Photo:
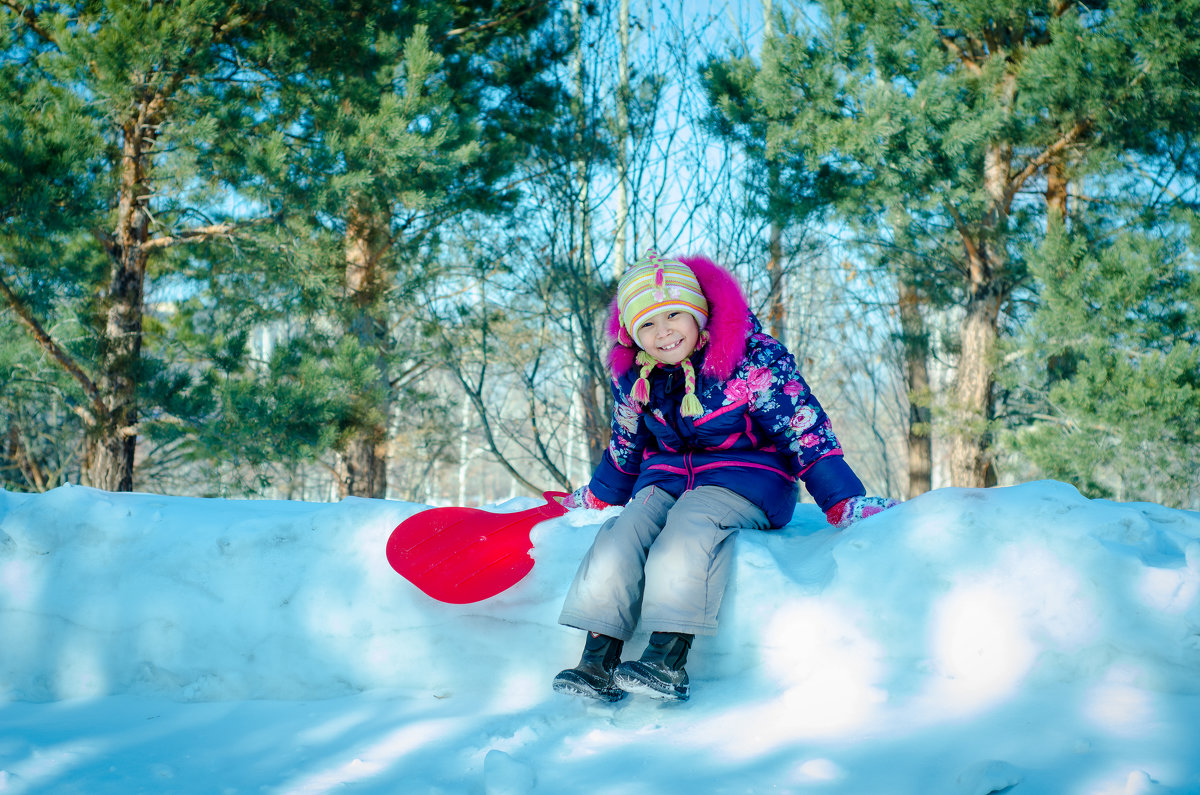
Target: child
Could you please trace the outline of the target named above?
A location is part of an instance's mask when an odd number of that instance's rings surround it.
[[[863,485],[845,462],[827,416],[802,379],[794,359],[780,343],[762,331],[733,276],[706,258],[666,259],[650,252],[620,279],[608,327],[615,340],[609,359],[614,397],[611,441],[590,482],[562,502],[570,509],[626,506],[601,527],[570,588],[559,622],[588,632],[581,663],[555,677],[554,690],[613,702],[634,691],[667,700],[687,700],[690,686],[684,665],[695,634],[715,635],[717,615],[730,570],[734,535],[739,528],[780,528],[792,519],[801,479],[830,522],[841,529],[896,502],[866,495]],[[654,631],[640,660],[619,662],[623,645],[640,621]]]

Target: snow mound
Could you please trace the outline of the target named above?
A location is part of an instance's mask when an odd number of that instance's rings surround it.
[[[992,490],[939,489],[839,533],[809,504],[782,531],[742,531],[717,637],[697,639],[688,665],[694,696],[683,706],[632,698],[605,706],[551,693],[552,676],[579,658],[582,633],[556,624],[564,592],[600,524],[618,511],[577,511],[533,529],[535,569],[513,589],[476,605],[435,603],[390,569],[383,554],[392,528],[425,505],[351,498],[336,504],[192,499],[64,487],[42,495],[0,494],[0,792],[211,792],[214,768],[228,791],[321,792],[342,786],[379,794],[397,791],[494,793],[821,792],[830,795],[976,795],[1036,793],[1196,795],[1200,788],[1200,513],[1086,499],[1065,483],[1040,482]],[[540,504],[522,497],[491,509],[510,512]],[[637,654],[646,632],[628,646]]]
[[[386,687],[439,693],[489,685],[497,694],[541,685],[578,655],[579,634],[555,624],[561,598],[599,523],[615,512],[576,512],[534,528],[536,566],[530,576],[505,594],[470,606],[436,603],[391,571],[382,553],[391,528],[423,505],[351,498],[337,504],[193,499],[64,487],[39,496],[0,492],[0,633],[21,640],[0,657],[0,697],[36,701],[126,693],[163,694],[181,700],[314,699]],[[813,506],[803,506],[783,531],[743,531],[717,638],[698,640],[690,669],[695,680],[740,678],[798,703],[838,702],[844,727],[856,726],[888,698],[936,699],[967,711],[1003,698],[1029,680],[1044,684],[1090,680],[1100,687],[1196,693],[1200,666],[1200,516],[1155,505],[1089,501],[1065,484],[1044,482],[993,490],[944,489],[915,499],[846,532],[832,530]],[[518,510],[538,503],[519,498],[493,510]]]

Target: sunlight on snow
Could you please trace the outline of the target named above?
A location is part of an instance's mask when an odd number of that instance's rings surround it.
[[[1049,551],[1031,545],[1006,545],[986,572],[964,572],[948,592],[934,604],[929,628],[931,651],[937,671],[950,679],[936,688],[947,692],[957,707],[964,710],[986,707],[1013,693],[1038,662],[1039,656],[1048,649],[1080,649],[1097,637],[1101,630],[1095,607],[1094,584],[1083,583],[1076,572]]]
[[[825,737],[849,734],[873,722],[887,699],[887,693],[877,685],[885,676],[881,646],[866,636],[850,614],[820,601],[804,600],[779,608],[762,632],[765,653],[762,658],[765,675],[780,688],[779,694],[767,700],[739,705],[702,724],[701,736],[708,722],[721,727],[709,733],[722,739],[713,750],[731,758],[750,758],[789,744],[797,738]]]
[[[362,748],[356,748],[357,756],[348,762],[331,766],[298,779],[284,783],[277,791],[289,793],[321,793],[344,788],[356,782],[374,778],[396,767],[406,758],[438,743],[461,728],[461,719],[435,719],[403,727],[384,735],[379,741]]]
[[[493,699],[488,704],[490,711],[497,713],[515,712],[528,709],[546,700],[546,684],[544,680],[544,672],[536,668],[522,670],[518,668],[509,670],[501,679],[502,684],[497,689]]]
[[[308,745],[320,745],[331,743],[366,722],[370,716],[368,710],[354,710],[336,718],[303,730],[296,735],[296,741],[301,744]]]
[[[1147,725],[1156,719],[1156,699],[1152,692],[1144,688],[1145,672],[1131,665],[1113,667],[1108,673],[1109,681],[1092,688],[1088,693],[1082,711],[1097,727],[1115,736],[1136,737],[1144,731]]]
[[[844,777],[844,773],[837,764],[827,758],[819,758],[806,761],[796,766],[793,778],[798,782],[805,781],[832,782]]]
[[[69,779],[71,770],[82,768],[102,758],[108,750],[104,744],[94,740],[79,740],[39,749],[38,752],[8,766],[8,770],[16,780],[19,791],[35,792],[39,783],[65,779]]]
[[[1197,668],[1200,652],[1200,514],[1085,500],[1069,486],[1047,482],[986,491],[939,490],[842,534],[829,531],[812,505],[781,535],[748,533],[717,638],[696,644],[693,700],[668,706],[635,695],[615,706],[583,703],[551,693],[548,679],[579,652],[578,634],[555,623],[564,592],[604,517],[588,510],[542,524],[535,572],[516,589],[479,605],[462,607],[432,601],[389,569],[382,553],[389,531],[420,506],[382,501],[313,505],[109,495],[78,487],[30,497],[0,493],[0,636],[11,639],[0,658],[0,792],[123,793],[169,789],[180,794],[212,792],[214,767],[230,791],[271,793],[536,791],[582,793],[672,790],[741,792],[756,782],[786,791],[855,795],[915,788],[939,795],[979,795],[1005,786],[1058,795],[1162,795],[1200,792]],[[46,704],[65,695],[111,697]],[[231,702],[231,707],[205,707],[199,700]]]
[[[7,602],[13,610],[20,609],[30,610],[40,590],[34,576],[35,566],[33,562],[19,559],[13,559],[4,562],[0,567],[0,587]]]
[[[615,731],[605,728],[591,728],[578,735],[567,735],[562,739],[563,751],[562,756],[564,760],[583,759],[600,756],[611,751],[627,748],[629,741],[628,733],[624,731]],[[645,730],[633,734],[646,734]]]
[[[796,727],[802,732],[833,733],[851,730],[870,720],[877,706],[886,699],[886,693],[875,686],[884,678],[883,648],[860,629],[863,623],[848,612],[823,602],[801,601],[778,610],[768,623],[763,637],[772,639],[773,653],[763,656],[768,674],[787,687],[783,700],[805,705],[796,719]]]
[[[72,699],[101,697],[109,693],[109,682],[95,646],[78,638],[67,640],[57,653],[58,667],[55,681],[54,694],[61,699]]]
[[[933,649],[939,670],[955,681],[956,702],[961,707],[973,707],[991,703],[1012,692],[1035,661],[1036,651],[1017,607],[1005,595],[984,584],[959,585],[937,604],[931,628]]]
[[[1108,765],[1108,770],[1092,776],[1089,782],[1071,791],[1068,795],[1158,795],[1165,792],[1145,771],[1140,770],[1128,771],[1128,766],[1118,765]]]

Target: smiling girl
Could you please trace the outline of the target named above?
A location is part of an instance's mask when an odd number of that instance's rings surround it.
[[[563,501],[569,509],[625,507],[601,526],[570,587],[559,622],[589,632],[580,664],[557,675],[554,690],[613,702],[634,691],[669,700],[687,700],[691,688],[684,666],[695,635],[715,635],[718,611],[730,572],[734,536],[740,528],[780,528],[792,519],[801,481],[831,522],[840,529],[891,506],[895,501],[870,496],[845,461],[829,420],[801,377],[793,356],[776,340],[763,332],[732,274],[701,256],[675,260],[648,253],[622,276],[611,310],[609,329],[614,341],[610,355],[614,404],[611,441],[590,482]],[[638,660],[620,662],[621,650],[639,623],[653,630],[647,648]]]

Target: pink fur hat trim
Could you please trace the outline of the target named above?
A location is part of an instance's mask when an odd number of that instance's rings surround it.
[[[695,275],[709,306],[709,318],[705,328],[709,336],[700,370],[701,374],[716,377],[719,381],[728,379],[745,356],[747,342],[753,327],[748,304],[735,277],[723,268],[705,257],[678,257],[678,261],[689,267]],[[613,342],[609,357],[610,368],[618,378],[633,367],[637,349],[620,343],[619,338],[621,328],[619,308],[615,297],[610,307],[607,331]]]

